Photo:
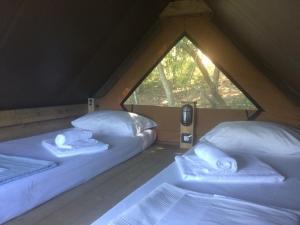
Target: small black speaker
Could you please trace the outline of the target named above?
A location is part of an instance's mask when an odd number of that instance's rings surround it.
[[[192,147],[193,146],[194,138],[194,129],[196,117],[196,102],[182,102],[182,105],[180,113],[180,148],[184,148],[187,149]]]
[[[184,126],[190,126],[193,122],[193,109],[192,105],[188,104],[186,104],[181,107],[181,124]]]

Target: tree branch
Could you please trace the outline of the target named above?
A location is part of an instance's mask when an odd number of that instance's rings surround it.
[[[168,106],[174,106],[175,104],[173,93],[168,80],[167,79],[165,73],[164,68],[160,62],[157,66],[159,73],[160,79],[163,85],[164,90],[168,101]]]

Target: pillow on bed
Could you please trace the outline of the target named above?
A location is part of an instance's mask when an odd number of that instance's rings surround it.
[[[148,118],[141,116],[137,114],[123,111],[109,110],[100,110],[95,112],[89,113],[77,119],[72,121],[71,124],[75,127],[92,131],[94,133],[102,135],[123,136],[135,136],[145,130],[156,127],[158,125],[154,121]]]
[[[226,151],[260,152],[285,155],[291,154],[300,153],[300,133],[297,129],[280,124],[270,122],[248,121],[237,121],[235,122],[225,122],[221,123],[214,128],[203,136],[199,141],[207,141],[222,149]]]

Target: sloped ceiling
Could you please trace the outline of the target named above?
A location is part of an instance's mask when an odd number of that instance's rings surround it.
[[[240,49],[247,56],[274,82],[292,99],[298,104],[300,103],[300,11],[300,1],[290,0],[253,0],[249,1],[245,0],[206,0],[206,2],[211,8],[213,12],[213,20]]]
[[[81,103],[91,96],[106,82],[113,71],[117,68],[155,22],[161,11],[167,4],[167,0],[90,0],[86,1],[78,0],[0,0],[0,109],[7,109]]]
[[[0,109],[8,109],[82,103],[89,97],[94,95],[109,79],[111,75],[133,50],[155,22],[163,8],[168,4],[169,0],[58,0],[0,0]],[[213,20],[249,58],[274,82],[291,98],[296,102],[300,102],[300,11],[300,1],[292,0],[205,0],[213,12]]]

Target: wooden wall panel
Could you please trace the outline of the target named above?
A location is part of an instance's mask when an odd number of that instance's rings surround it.
[[[139,105],[141,106],[127,107],[132,109],[133,112],[146,116],[152,119],[158,123],[157,131],[158,133],[158,141],[179,144],[180,126],[180,108],[176,107],[145,106]],[[230,121],[247,120],[246,112],[243,110],[214,109],[197,109],[196,116],[196,137],[198,138],[202,136],[206,132],[216,125],[221,122]]]
[[[0,112],[0,127],[11,126],[21,124],[31,123],[36,122],[48,120],[65,118],[84,114],[87,110],[87,105],[83,104],[78,104],[80,105],[70,105],[51,107],[32,108],[11,110],[1,111]]]
[[[4,127],[0,128],[0,141],[5,141],[14,139],[27,137],[40,134],[57,130],[71,127],[70,123],[75,117],[70,117],[68,118],[56,119],[50,120],[31,123],[15,125],[13,126]]]
[[[78,105],[71,105],[51,107],[34,108],[26,109],[9,110],[5,111],[0,111],[0,141],[8,140],[18,138],[34,135],[68,127],[70,127],[70,121],[77,117],[82,115],[87,112],[87,105],[83,104]]]

